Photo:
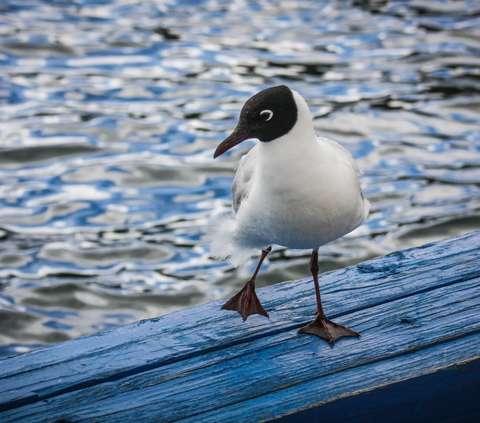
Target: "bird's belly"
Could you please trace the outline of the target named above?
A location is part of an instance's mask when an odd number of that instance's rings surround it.
[[[355,175],[351,181],[335,181],[331,183],[313,184],[300,181],[296,186],[288,186],[288,180],[283,184],[270,184],[267,190],[264,183],[258,185],[264,189],[253,189],[243,210],[239,210],[237,217],[237,233],[243,237],[245,242],[251,241],[259,247],[269,244],[276,244],[297,249],[316,248],[350,232],[361,224],[365,218],[364,214],[363,199],[360,193],[357,180]]]

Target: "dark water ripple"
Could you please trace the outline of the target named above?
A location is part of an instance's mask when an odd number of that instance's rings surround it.
[[[350,235],[321,249],[322,271],[353,264],[384,253],[480,229],[480,3],[476,1],[269,1],[247,2],[218,1],[78,0],[69,2],[4,0],[0,6],[0,346],[0,356],[13,355],[47,343],[57,342],[143,318],[155,316],[230,295],[242,285],[250,269],[235,271],[229,263],[210,261],[207,236],[213,218],[229,209],[233,165],[253,143],[239,148],[222,160],[211,160],[215,147],[234,126],[243,101],[262,88],[285,83],[301,93],[310,104],[318,133],[336,139],[352,151],[363,171],[362,186],[373,207],[367,223]],[[308,252],[287,250],[274,252],[258,283],[262,285],[308,276]]]

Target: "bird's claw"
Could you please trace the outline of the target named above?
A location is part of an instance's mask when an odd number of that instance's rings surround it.
[[[318,316],[315,320],[306,326],[301,328],[298,333],[315,335],[324,339],[332,345],[339,339],[343,337],[360,337],[360,334],[343,326],[331,321],[324,316]]]
[[[260,302],[256,294],[254,286],[253,281],[249,281],[242,290],[233,297],[222,306],[222,309],[231,310],[239,312],[244,322],[247,318],[247,317],[253,314],[257,314],[262,315],[269,318],[268,314],[263,307]]]

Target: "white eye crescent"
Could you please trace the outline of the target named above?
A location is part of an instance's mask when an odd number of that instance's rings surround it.
[[[270,110],[263,110],[260,114],[260,116],[266,115],[268,116],[265,121],[270,121],[273,116],[273,112]]]

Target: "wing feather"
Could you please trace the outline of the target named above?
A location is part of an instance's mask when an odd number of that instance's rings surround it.
[[[354,169],[357,175],[361,175],[361,171],[358,166],[355,160],[349,151],[345,148],[335,141],[327,138],[321,137],[317,137],[318,142],[324,142],[334,149],[338,157],[345,162]]]
[[[354,169],[357,175],[361,175],[361,171],[357,163],[349,151],[345,148],[335,141],[330,139],[321,137],[317,137],[318,142],[324,142],[330,146],[335,151],[337,155],[340,159],[349,166]],[[358,187],[360,195],[364,201],[365,209],[365,215],[367,216],[369,212],[370,207],[370,203],[365,198],[362,191],[359,180],[358,183]]]
[[[254,175],[255,167],[256,148],[254,146],[248,153],[241,158],[238,164],[232,185],[233,207],[235,213],[237,213],[242,202],[247,199],[249,194]]]

